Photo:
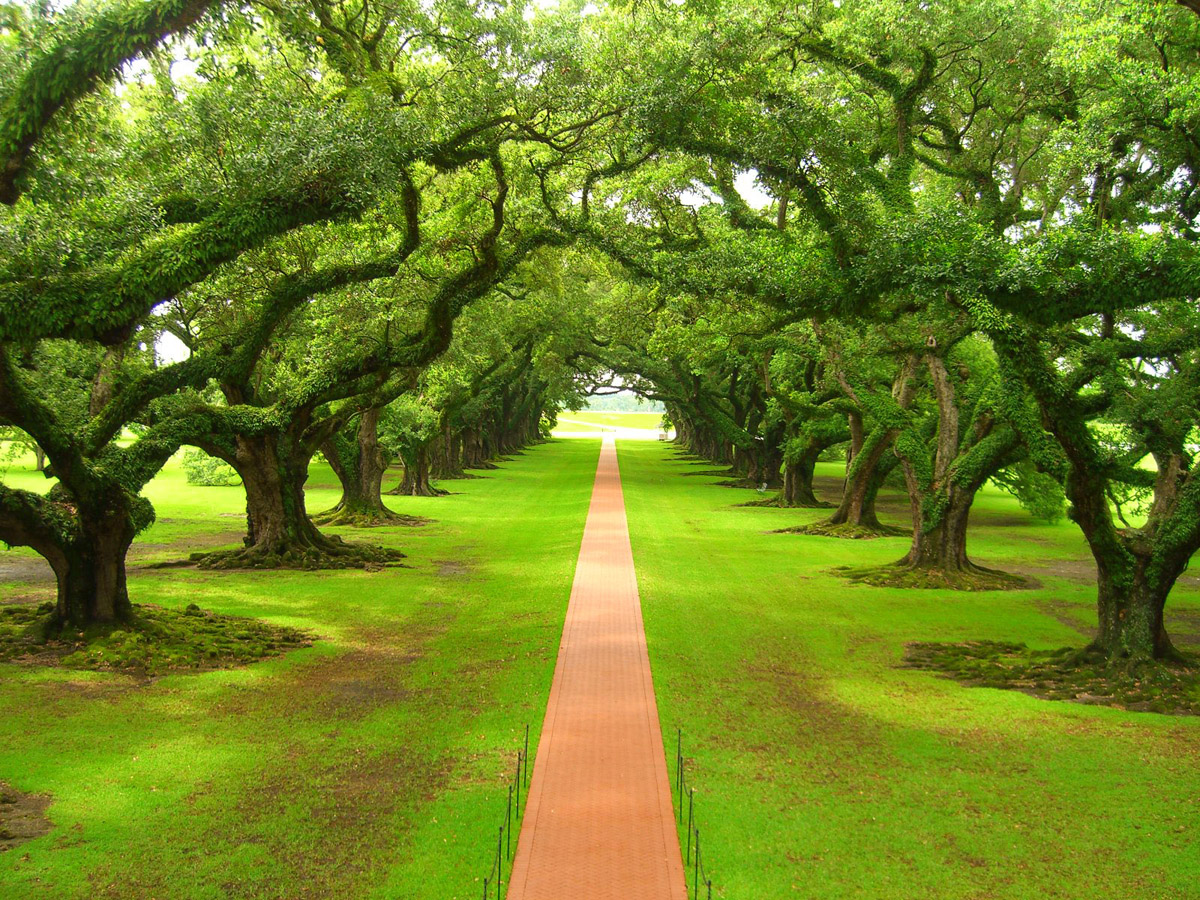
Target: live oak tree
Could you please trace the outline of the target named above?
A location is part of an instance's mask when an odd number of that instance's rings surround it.
[[[37,352],[37,341],[56,337],[100,344],[119,355],[134,340],[142,318],[165,301],[219,280],[226,289],[249,266],[240,258],[297,229],[358,217],[386,198],[408,190],[405,169],[423,164],[453,169],[476,164],[499,172],[499,144],[519,136],[548,140],[511,106],[512,91],[493,91],[497,78],[522,86],[489,55],[497,30],[462,12],[454,22],[473,37],[456,41],[448,22],[418,30],[446,52],[396,66],[397,54],[415,42],[412,28],[394,36],[390,51],[371,62],[392,72],[384,87],[361,70],[333,65],[320,72],[325,23],[307,32],[296,20],[262,23],[233,12],[213,22],[199,55],[198,80],[170,91],[160,64],[153,91],[127,93],[127,110],[99,86],[127,59],[195,19],[158,26],[150,42],[132,42],[108,20],[64,30],[47,46],[6,58],[18,71],[16,92],[6,95],[4,134],[11,138],[6,200],[15,203],[3,224],[8,256],[0,289],[0,338],[6,362],[1,389],[3,417],[31,435],[46,451],[59,484],[47,499],[5,488],[5,537],[55,557],[65,545],[88,544],[65,563],[53,558],[60,576],[59,619],[76,623],[128,616],[123,563],[129,539],[150,521],[149,507],[136,493],[179,445],[233,432],[256,439],[281,427],[280,409],[196,407],[182,391],[254,370],[276,329],[314,295],[395,272],[403,245],[386,242],[373,257],[326,269],[288,272],[266,291],[258,277],[228,292],[229,303],[240,312],[244,297],[255,297],[231,343],[217,339],[182,363],[166,366],[96,405],[95,420],[84,434],[69,433],[50,404],[36,396],[20,361]],[[343,387],[322,401],[350,400],[344,384],[356,370],[363,379],[435,356],[449,332],[455,310],[513,258],[494,255],[540,243],[531,232],[496,250],[504,187],[486,198],[494,220],[481,231],[485,253],[442,283],[444,303],[430,303],[426,339],[352,371],[343,366]],[[112,443],[125,425],[143,418],[150,431],[127,452]],[[585,126],[554,123],[550,137],[569,143]],[[450,124],[429,113],[451,98],[462,116]],[[63,59],[83,75],[64,89]],[[530,103],[529,116],[547,126],[537,104]],[[172,164],[151,168],[138,163],[165,157]],[[521,27],[519,15],[507,19],[508,36]],[[425,93],[431,102],[415,110],[413,99]],[[395,202],[390,222],[406,221]],[[72,118],[55,115],[74,103]]]

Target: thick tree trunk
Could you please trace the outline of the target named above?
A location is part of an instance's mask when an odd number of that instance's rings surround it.
[[[34,444],[35,466],[37,472],[44,472],[46,467],[46,457],[45,453],[39,445]]]
[[[921,493],[915,484],[915,477],[906,466],[905,476],[909,489],[910,506],[914,522],[912,542],[909,552],[895,565],[916,569],[935,570],[953,574],[997,574],[971,563],[966,552],[969,515],[976,492],[954,486],[947,492],[944,510],[936,526],[925,529],[921,513]]]
[[[321,447],[342,487],[342,497],[335,507],[314,517],[314,521],[322,525],[344,524],[361,526],[383,524],[403,518],[386,508],[382,499],[382,481],[388,464],[378,442],[378,425],[381,409],[370,409],[361,414],[353,442],[340,437],[332,438]]]
[[[427,444],[408,453],[403,454],[404,474],[400,484],[387,493],[390,495],[432,497],[443,495],[447,492],[434,487],[430,479],[429,445]]]
[[[1097,560],[1099,632],[1090,649],[1098,652],[1111,661],[1131,661],[1174,658],[1177,654],[1164,625],[1165,602],[1175,579],[1171,578],[1168,586],[1154,584],[1148,574],[1148,559],[1127,556],[1125,559]]]
[[[462,437],[447,423],[442,429],[441,433],[434,445],[430,467],[432,476],[439,479],[452,479],[466,477],[463,468],[463,456]]]
[[[79,539],[47,556],[56,577],[57,584],[56,621],[61,624],[81,628],[97,623],[110,623],[129,620],[133,612],[126,585],[126,557],[136,531],[126,516],[108,515],[93,521],[85,521],[82,534]]]
[[[242,551],[193,554],[192,558],[208,568],[279,568],[333,568],[360,567],[385,563],[404,557],[399,551],[360,544],[344,544],[339,537],[322,535],[306,514],[304,486],[311,454],[288,433],[264,436],[236,438],[236,453],[225,457],[242,479],[247,498],[247,534]]]
[[[497,467],[490,462],[490,455],[485,444],[485,440],[481,429],[472,428],[464,431],[462,440],[463,452],[463,469],[490,469]]]
[[[243,481],[247,496],[247,513],[248,533],[244,541],[247,547],[265,553],[284,553],[291,549],[324,548],[328,541],[312,524],[307,515],[303,487],[307,474],[308,459],[280,445],[281,441],[273,435],[261,438],[238,438],[237,463],[234,467]]]
[[[783,472],[783,489],[780,501],[783,506],[799,508],[817,508],[828,507],[829,504],[819,500],[815,495],[813,484],[815,465],[821,451],[821,446],[815,446],[805,451],[796,461],[784,463]]]
[[[878,520],[875,508],[878,493],[887,475],[898,462],[895,457],[887,454],[893,440],[885,437],[866,444],[852,466],[840,503],[826,524],[832,526],[848,525],[870,530],[885,531],[885,527]]]

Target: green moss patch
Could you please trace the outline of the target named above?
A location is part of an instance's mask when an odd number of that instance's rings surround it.
[[[56,629],[52,621],[53,604],[37,606],[18,605],[0,608],[0,660],[31,664],[95,670],[117,670],[146,675],[234,667],[277,656],[294,648],[311,646],[312,636],[300,630],[244,617],[206,612],[193,604],[181,611],[146,605],[135,606],[132,622],[91,626],[87,630]]]
[[[890,526],[869,527],[850,524],[840,524],[834,525],[823,521],[809,525],[803,526],[796,526],[777,530],[771,533],[786,534],[797,534],[838,538],[842,539],[865,540],[874,539],[882,537],[907,536],[911,533],[908,529],[903,529]]]
[[[895,565],[869,568],[835,567],[831,571],[843,575],[853,582],[879,587],[938,590],[979,591],[1028,589],[1036,586],[1036,582],[1022,576],[977,567],[970,570],[955,570]]]
[[[406,557],[404,553],[396,549],[356,543],[343,543],[339,535],[326,535],[326,547],[297,547],[268,552],[254,547],[233,550],[192,553],[189,558],[201,568],[222,570],[237,569],[292,569],[311,570],[363,569],[377,571],[386,566],[397,564]]]
[[[1017,690],[1040,698],[1111,706],[1128,710],[1180,715],[1200,715],[1200,661],[1189,657],[1178,663],[1150,661],[1116,665],[1075,648],[1062,648],[1055,650],[1031,650],[1023,644],[988,641],[971,641],[959,643],[914,642],[906,645],[905,666],[939,672],[967,685]]]

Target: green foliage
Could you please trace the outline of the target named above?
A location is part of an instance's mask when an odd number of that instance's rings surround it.
[[[234,469],[222,460],[215,458],[200,450],[190,449],[184,451],[181,463],[186,475],[188,483],[200,486],[228,486],[237,485],[242,482]]]

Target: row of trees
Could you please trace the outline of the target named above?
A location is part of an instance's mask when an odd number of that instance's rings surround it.
[[[344,483],[346,497],[328,521],[367,522],[388,516],[378,496],[382,467],[395,455],[405,461],[405,493],[428,493],[430,472],[453,474],[531,438],[541,418],[613,372],[666,405],[684,443],[756,483],[778,484],[783,505],[816,505],[812,466],[824,451],[846,447],[846,488],[822,533],[881,530],[873,505],[884,479],[902,477],[913,507],[913,541],[902,567],[966,581],[1002,577],[973,567],[965,548],[972,497],[997,477],[1033,506],[1062,491],[1098,562],[1100,652],[1111,660],[1172,655],[1162,613],[1171,588],[1200,545],[1200,489],[1194,476],[1199,404],[1196,233],[1200,109],[1194,97],[1200,16],[1160,0],[865,3],[562,4],[555,10],[455,2],[379,5],[356,0],[230,4],[151,0],[30,13],[8,8],[0,45],[4,78],[0,196],[0,417],[42,449],[57,486],[46,496],[0,486],[0,538],[45,554],[60,577],[59,620],[73,623],[128,615],[123,553],[153,514],[139,490],[181,445],[197,446],[236,469],[248,491],[248,545],[225,564],[350,564],[378,559],[379,550],[327,540],[307,517],[301,488],[310,458],[322,450]],[[164,366],[152,352],[164,332],[186,345],[189,358]],[[79,362],[64,391],[48,390],[68,358]]]
[[[1162,3],[896,4],[781,5],[753,21],[735,16],[721,30],[683,13],[670,14],[680,56],[694,51],[689,102],[664,114],[648,139],[655,151],[635,175],[609,178],[578,224],[592,245],[623,261],[645,288],[642,319],[616,321],[595,354],[605,365],[642,379],[644,392],[665,402],[682,440],[694,453],[726,463],[749,483],[779,483],[782,505],[818,506],[811,482],[814,461],[832,446],[846,448],[846,489],[819,534],[880,532],[874,498],[887,477],[902,478],[913,509],[912,547],[897,567],[973,587],[1004,576],[974,567],[965,549],[973,496],[990,479],[1000,480],[1032,508],[1053,507],[1061,490],[1097,561],[1099,634],[1092,649],[1112,661],[1173,656],[1162,618],[1168,594],[1200,545],[1200,488],[1194,471],[1200,431],[1195,239],[1198,113],[1193,94],[1200,24],[1193,10]],[[757,173],[757,210],[737,178]]]

